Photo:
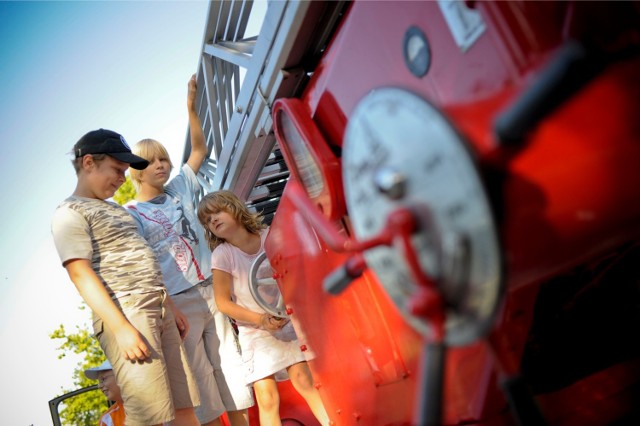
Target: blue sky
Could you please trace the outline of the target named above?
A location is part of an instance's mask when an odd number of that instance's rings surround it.
[[[57,2],[0,2],[0,175],[2,182],[0,193],[0,236],[0,380],[3,386],[0,409],[3,414],[2,424],[22,426],[51,424],[47,401],[72,385],[71,376],[78,359],[57,360],[57,343],[47,337],[61,323],[70,331],[89,322],[89,310],[79,310],[81,300],[58,260],[50,233],[51,216],[58,203],[73,192],[76,181],[68,153],[77,139],[89,130],[103,127],[121,132],[131,145],[145,137],[154,137],[166,145],[175,164],[180,164],[187,126],[186,97],[188,80],[197,68],[208,7],[207,1]]]

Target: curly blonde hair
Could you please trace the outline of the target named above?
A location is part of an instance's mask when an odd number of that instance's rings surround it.
[[[214,235],[209,229],[207,225],[207,219],[209,215],[224,211],[230,214],[237,222],[241,224],[251,233],[258,234],[261,229],[265,229],[267,226],[263,221],[263,216],[258,213],[252,213],[246,206],[233,192],[225,190],[219,190],[208,194],[203,197],[199,204],[197,213],[198,218],[204,229],[209,248],[213,251],[216,247],[225,242],[225,240]]]

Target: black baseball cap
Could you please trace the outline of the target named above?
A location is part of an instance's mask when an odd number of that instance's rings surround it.
[[[113,131],[101,128],[87,133],[75,144],[74,149],[75,159],[88,154],[106,154],[122,162],[129,163],[132,168],[139,170],[143,170],[148,166],[149,162],[141,157],[133,154],[129,146],[123,136]]]

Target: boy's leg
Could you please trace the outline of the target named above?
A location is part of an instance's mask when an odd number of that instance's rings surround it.
[[[214,368],[211,364],[205,345],[207,339],[203,336],[206,332],[206,328],[211,316],[208,309],[207,303],[198,290],[201,286],[197,286],[191,289],[172,297],[174,304],[187,318],[189,322],[189,332],[184,342],[185,349],[188,355],[193,375],[196,379],[200,395],[201,404],[196,409],[196,414],[201,425],[220,425],[218,418],[224,413],[225,408],[218,389],[214,374]]]
[[[247,408],[242,410],[232,411],[227,411],[227,415],[229,422],[231,426],[245,426],[249,425],[249,414]]]
[[[104,325],[100,319],[94,320],[94,332],[111,364],[122,394],[124,408],[127,414],[126,425],[152,425],[170,421],[174,418],[175,412],[164,360],[162,355],[163,351],[159,337],[161,333],[155,325],[160,324],[162,316],[162,292],[129,295],[118,299],[116,303],[121,309],[131,324],[143,335],[151,351],[150,359],[141,363],[137,363],[125,360],[121,355],[114,333]]]
[[[176,419],[169,423],[172,426],[200,426],[200,424],[193,408],[184,408],[180,409],[176,409]]]
[[[161,340],[162,350],[169,380],[169,384],[175,410],[188,409],[200,405],[200,401],[198,389],[189,363],[187,354],[175,322],[175,318],[173,313],[166,303],[163,303],[162,330],[158,330],[159,336]],[[168,297],[165,292],[165,298]]]

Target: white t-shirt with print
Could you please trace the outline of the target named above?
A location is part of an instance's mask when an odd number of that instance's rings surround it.
[[[184,164],[179,174],[165,186],[165,193],[151,200],[144,202],[131,201],[125,205],[136,220],[140,232],[152,247],[157,256],[162,269],[166,286],[170,295],[179,293],[211,276],[210,259],[211,254],[204,236],[204,231],[197,218],[197,195],[201,187],[195,174],[188,164]]]

